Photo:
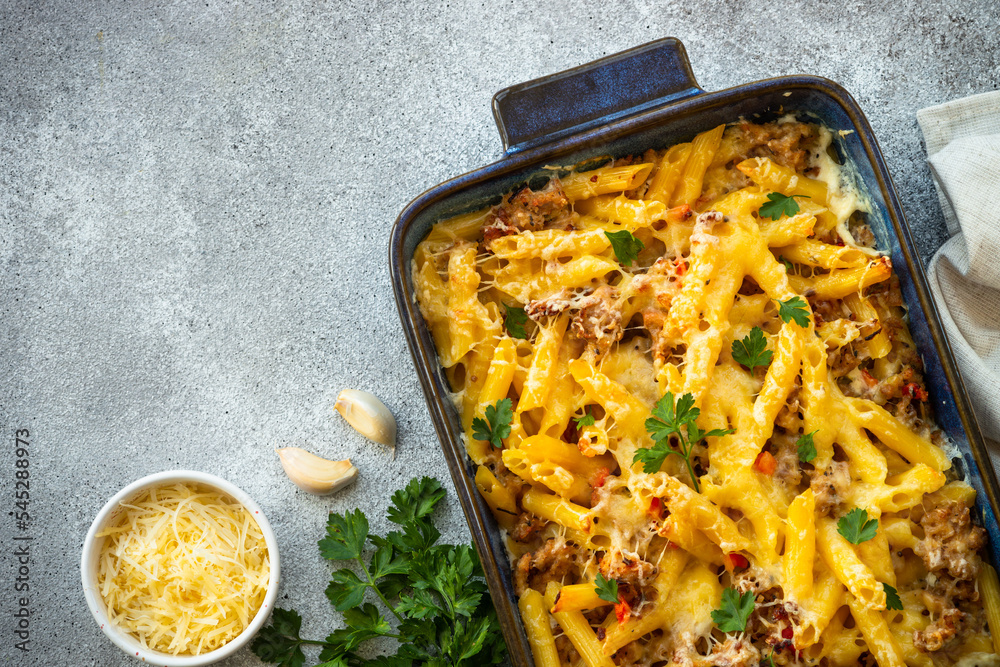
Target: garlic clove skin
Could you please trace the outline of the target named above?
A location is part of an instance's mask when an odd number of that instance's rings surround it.
[[[276,450],[284,470],[289,479],[303,490],[316,495],[328,495],[349,484],[357,477],[358,470],[349,460],[333,461],[322,458],[300,448],[289,447]]]
[[[395,459],[395,450],[397,427],[395,419],[387,407],[373,394],[361,390],[345,389],[340,394],[335,404],[335,408],[353,428],[368,439],[391,448]]]

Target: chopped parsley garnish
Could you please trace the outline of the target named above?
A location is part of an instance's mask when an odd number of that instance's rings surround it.
[[[750,616],[754,609],[754,592],[748,591],[740,595],[735,588],[729,587],[722,592],[721,608],[711,611],[712,620],[722,632],[743,632]]]
[[[593,415],[589,411],[585,411],[584,415],[579,417],[575,417],[574,420],[578,428],[589,426],[593,426],[595,423],[595,419]]]
[[[787,196],[777,192],[771,193],[767,196],[768,202],[759,207],[758,214],[760,218],[769,218],[773,220],[777,220],[783,216],[791,217],[800,211],[800,206],[795,200],[795,196],[806,198],[810,197],[803,195],[799,195]]]
[[[886,596],[886,608],[890,610],[903,610],[903,605],[896,589],[889,584],[883,583],[882,586]]]
[[[856,545],[871,540],[876,536],[878,527],[878,519],[868,519],[867,511],[856,507],[838,521],[838,532],[851,543]]]
[[[735,432],[731,429],[713,429],[707,432],[701,431],[695,422],[700,414],[700,409],[694,407],[694,397],[688,392],[675,401],[672,393],[668,392],[657,401],[652,411],[652,416],[645,421],[645,428],[654,441],[654,446],[647,448],[638,448],[634,455],[633,463],[642,463],[644,471],[649,474],[657,472],[667,457],[672,454],[679,456],[684,460],[695,490],[700,492],[699,482],[694,472],[691,460],[694,446],[707,437],[719,437]],[[677,438],[679,450],[671,447],[669,439],[674,434]]]
[[[785,301],[776,300],[779,305],[779,317],[786,323],[794,321],[801,327],[805,328],[809,326],[810,317],[806,302],[799,296],[795,296]]]
[[[800,462],[810,462],[814,460],[817,455],[813,438],[814,434],[818,431],[814,431],[807,434],[803,434],[796,440],[796,445]]]
[[[633,236],[627,229],[622,231],[610,232],[605,231],[605,235],[610,241],[616,257],[622,266],[630,266],[637,258],[639,252],[645,247],[642,241]]]
[[[734,360],[747,367],[752,375],[756,367],[765,367],[771,363],[773,356],[773,352],[767,349],[767,341],[761,329],[755,326],[746,337],[740,340],[733,340],[731,351]]]
[[[509,437],[511,430],[510,425],[513,419],[512,402],[508,397],[497,401],[495,405],[488,405],[485,409],[485,420],[478,417],[473,419],[473,437],[479,440],[488,441],[494,448],[503,448],[503,439]]]
[[[599,598],[603,600],[614,604],[618,604],[618,582],[614,579],[608,580],[600,573],[598,573],[595,582],[595,590]]]
[[[524,326],[528,322],[528,318],[523,308],[515,306],[505,306],[504,326],[511,337],[521,339],[526,339],[527,335]]]

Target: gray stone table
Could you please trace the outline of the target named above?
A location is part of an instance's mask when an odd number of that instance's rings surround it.
[[[389,492],[416,474],[434,475],[451,486],[403,339],[389,284],[386,247],[392,222],[407,201],[436,183],[499,158],[500,144],[490,113],[490,97],[501,88],[672,34],[685,42],[700,84],[709,91],[776,75],[811,73],[837,80],[854,94],[875,128],[925,261],[946,237],[914,114],[921,107],[997,88],[1000,23],[995,0],[825,3],[722,0],[679,2],[305,2],[1,2],[0,7],[0,456],[0,665],[131,665],[103,636],[85,608],[77,566],[83,536],[97,510],[116,490],[145,473],[184,467],[214,472],[238,484],[259,501],[277,528],[284,568],[280,603],[303,612],[305,634],[323,636],[339,622],[323,594],[330,569],[315,550],[328,511],[361,507],[383,532]],[[286,481],[273,449],[298,444],[331,458],[351,457],[362,472],[355,487],[330,499],[309,497]],[[367,389],[381,396],[399,418],[400,440],[397,460],[353,432],[331,409],[344,387]],[[30,535],[30,653],[14,649],[14,535]],[[23,531],[14,522],[14,439],[17,428],[30,430],[31,524]],[[468,539],[467,526],[452,495],[442,514],[450,541]],[[247,650],[225,663],[233,667],[260,664]]]

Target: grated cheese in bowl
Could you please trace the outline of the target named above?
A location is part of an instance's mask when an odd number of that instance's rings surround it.
[[[262,528],[244,505],[218,490],[202,484],[179,482],[146,488],[118,505],[118,515],[94,537],[106,538],[97,560],[97,588],[106,605],[109,623],[134,637],[144,649],[175,655],[201,655],[221,648],[241,634],[249,626],[264,603],[270,582],[271,561]]]

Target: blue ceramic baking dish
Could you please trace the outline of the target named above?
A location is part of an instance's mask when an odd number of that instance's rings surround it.
[[[870,222],[880,250],[890,255],[909,311],[909,326],[924,361],[927,386],[938,424],[961,453],[955,468],[978,490],[976,515],[988,532],[993,560],[998,563],[1000,536],[996,516],[1000,493],[985,445],[927,285],[926,278],[882,156],[866,118],[850,94],[834,82],[814,76],[791,76],[756,82],[716,92],[702,91],[694,78],[683,46],[677,39],[665,38],[570,70],[505,89],[493,98],[493,110],[506,152],[497,162],[439,185],[418,196],[400,214],[391,233],[390,260],[393,287],[402,324],[444,453],[484,568],[514,665],[532,666],[531,652],[518,614],[510,569],[497,525],[474,485],[474,470],[461,442],[461,426],[429,332],[415,301],[410,264],[415,248],[436,221],[498,203],[502,195],[539,174],[545,165],[569,165],[604,156],[620,157],[689,140],[699,132],[740,118],[766,122],[787,113],[843,131],[836,136],[835,147],[871,204]]]

